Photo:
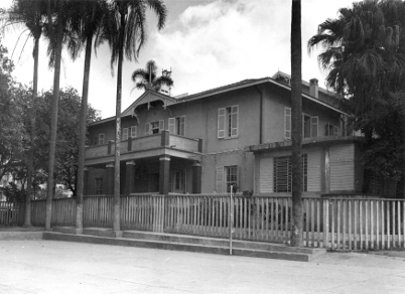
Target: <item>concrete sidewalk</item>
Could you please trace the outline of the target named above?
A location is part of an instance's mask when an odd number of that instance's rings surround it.
[[[0,293],[14,294],[31,293],[86,293],[163,293],[167,294],[180,293],[313,293],[368,293],[405,293],[405,259],[377,255],[328,253],[309,263],[183,252],[103,245],[35,240],[22,240],[8,241],[0,240]]]

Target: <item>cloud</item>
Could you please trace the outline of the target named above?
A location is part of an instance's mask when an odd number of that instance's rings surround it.
[[[176,91],[191,92],[199,91],[233,82],[247,78],[270,76],[282,65],[289,60],[289,52],[284,45],[289,43],[289,28],[285,26],[285,20],[289,21],[289,6],[284,4],[281,0],[266,2],[259,0],[248,0],[226,1],[221,0],[204,5],[193,6],[186,9],[180,16],[177,22],[162,33],[157,33],[152,37],[154,45],[153,54],[159,63],[170,64],[173,69],[173,75],[176,85]]]

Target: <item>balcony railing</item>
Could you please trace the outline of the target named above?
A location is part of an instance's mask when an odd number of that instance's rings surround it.
[[[144,151],[163,147],[172,148],[183,151],[192,152],[201,152],[201,140],[188,138],[181,136],[170,134],[166,130],[163,133],[150,135],[137,138],[130,138],[126,140],[121,141],[120,148],[121,155],[129,152]],[[108,156],[115,154],[115,146],[114,141],[111,141],[107,144],[87,147],[85,153],[85,158],[92,158]]]

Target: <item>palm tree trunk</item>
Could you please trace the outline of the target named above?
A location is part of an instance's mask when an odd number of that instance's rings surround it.
[[[292,157],[291,161],[292,175],[292,215],[293,219],[291,237],[291,245],[294,247],[302,247],[302,181],[302,145],[302,90],[301,65],[302,59],[301,55],[302,50],[301,45],[301,0],[292,0],[292,11],[291,34],[291,91],[292,113]]]
[[[35,141],[36,131],[35,133],[36,121],[36,101],[38,82],[38,73],[39,51],[39,38],[35,38],[34,43],[34,48],[33,52],[34,58],[33,86],[32,100],[31,119],[31,144],[28,156],[27,173],[27,186],[25,204],[24,224],[22,225],[25,227],[31,227],[31,202],[32,186],[32,182],[34,167],[34,159]]]
[[[52,202],[55,182],[54,181],[54,169],[56,148],[57,126],[58,113],[58,109],[60,86],[60,72],[62,49],[63,27],[61,18],[59,19],[57,26],[56,35],[51,36],[51,38],[57,38],[55,54],[54,83],[53,81],[53,97],[51,113],[50,147],[49,152],[49,164],[48,173],[47,194],[46,209],[45,230],[51,230]],[[62,6],[62,0],[58,0],[58,14],[60,18],[63,12]]]
[[[87,113],[88,95],[90,72],[91,59],[92,49],[92,45],[93,35],[90,34],[87,38],[86,43],[85,61],[84,68],[83,87],[81,108],[80,119],[80,134],[79,143],[78,166],[76,196],[76,233],[82,234],[83,230],[83,202],[84,180],[84,172],[85,150],[86,135]]]
[[[115,146],[114,169],[114,216],[113,229],[117,235],[120,233],[120,147],[121,125],[121,112],[122,78],[123,56],[124,45],[125,21],[126,9],[120,8],[120,14],[121,18],[120,22],[119,49],[118,67],[117,82],[116,112],[116,131]],[[120,5],[126,5],[121,3],[120,3]]]

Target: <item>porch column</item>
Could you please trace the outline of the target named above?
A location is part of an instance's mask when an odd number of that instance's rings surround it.
[[[158,160],[160,160],[160,164],[159,183],[159,193],[162,194],[166,195],[169,193],[170,175],[170,156],[166,155],[164,155]]]
[[[105,194],[108,195],[114,195],[114,164],[112,163],[106,165],[106,177],[105,190]]]
[[[192,167],[192,193],[199,194],[201,193],[201,183],[202,169],[201,165],[198,161],[194,163]]]
[[[125,190],[125,194],[129,195],[130,193],[134,191],[135,177],[135,171],[136,165],[134,161],[127,161],[126,164],[126,180],[125,184],[126,184]]]
[[[84,167],[83,171],[84,171],[83,175],[84,177],[83,182],[84,180],[83,191],[83,196],[88,195],[89,187],[89,169],[86,167]]]

